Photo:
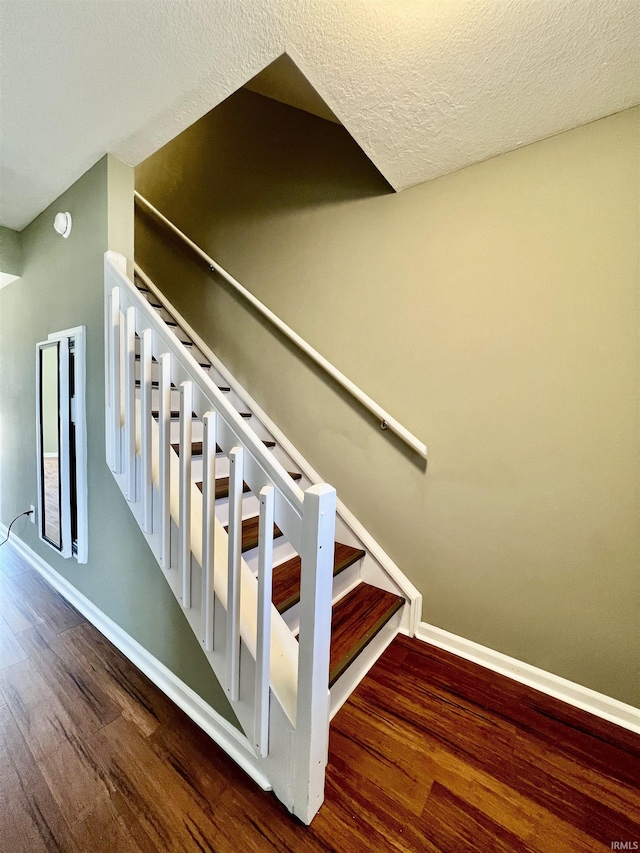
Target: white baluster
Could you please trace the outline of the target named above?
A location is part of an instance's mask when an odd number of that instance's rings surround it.
[[[203,524],[203,543],[202,547],[203,559],[202,569],[203,577],[203,642],[206,651],[213,651],[214,625],[214,569],[215,501],[215,470],[217,433],[216,412],[207,412],[203,418],[203,473],[202,494],[203,510],[202,514]]]
[[[171,353],[164,353],[160,358],[159,401],[159,477],[161,536],[161,564],[164,569],[169,569],[171,565],[170,533],[171,529],[170,500],[170,458],[171,388]]]
[[[335,489],[324,483],[309,488],[304,494],[299,646],[294,813],[307,824],[322,802],[324,794],[324,774],[328,756],[329,708],[329,689],[328,685],[331,630],[331,614],[336,496]]]
[[[261,757],[266,757],[268,752],[270,680],[271,616],[272,600],[273,546],[274,512],[274,486],[264,486],[260,492],[259,554],[258,561],[258,604],[255,697],[254,737],[256,749]]]
[[[243,447],[234,447],[230,454],[229,489],[228,567],[227,622],[226,638],[227,642],[227,692],[231,701],[237,701],[239,697],[240,667],[240,628],[239,624],[240,608],[240,571],[242,555],[242,507],[243,485]]]
[[[152,357],[152,333],[150,329],[145,329],[141,336],[140,362],[141,368],[140,372],[141,402],[141,484],[143,504],[142,524],[144,532],[153,533],[152,478],[152,441],[151,422],[152,400],[152,375],[151,371]]]
[[[182,606],[186,609],[191,608],[191,479],[193,386],[191,381],[181,382],[180,391],[180,438],[179,449],[180,453],[179,468],[180,472],[179,489],[179,562],[182,585]]]
[[[136,501],[136,434],[135,411],[135,333],[136,309],[132,306],[126,311],[126,339],[125,362],[125,449],[127,465],[127,499],[131,502]]]
[[[109,369],[111,417],[110,428],[111,437],[110,448],[110,467],[116,473],[122,473],[121,422],[121,335],[120,288],[116,286],[111,290],[110,331],[109,341],[110,347],[110,364]]]

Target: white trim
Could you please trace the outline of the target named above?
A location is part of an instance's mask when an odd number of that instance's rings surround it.
[[[76,515],[77,537],[77,552],[74,556],[79,564],[85,564],[88,559],[88,504],[87,440],[86,393],[86,326],[81,325],[48,335],[48,340],[73,340],[74,348],[74,376],[75,394],[73,400],[73,416],[75,428],[76,478]]]
[[[506,655],[423,622],[421,622],[415,634],[416,638],[491,670],[582,710],[636,733],[640,735],[640,709]]]
[[[258,766],[258,760],[255,756],[247,738],[171,671],[50,566],[15,534],[11,538],[11,544],[30,565],[139,669],[166,695],[180,708],[265,791],[272,790],[272,785]],[[4,539],[8,528],[0,522],[0,530]]]
[[[44,536],[43,521],[44,520],[42,470],[38,470],[38,501],[40,525],[39,530],[40,538],[66,558],[74,556],[78,563],[85,564],[88,558],[88,511],[86,397],[86,326],[78,326],[49,334],[47,340],[36,344],[37,360],[36,383],[37,459],[60,456],[60,503],[61,545],[59,549]],[[58,343],[58,385],[60,434],[59,439],[59,453],[43,453],[41,443],[41,380],[40,353],[44,348]],[[71,422],[75,425],[75,454],[77,551],[74,555],[71,536],[71,486],[70,482]],[[74,378],[75,394],[70,398],[68,361],[71,340],[74,348]],[[66,405],[67,400],[71,409]]]

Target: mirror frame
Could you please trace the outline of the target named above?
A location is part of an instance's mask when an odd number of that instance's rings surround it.
[[[85,393],[86,387],[86,326],[79,326],[49,335],[47,340],[36,344],[36,422],[38,478],[38,525],[40,539],[65,557],[74,556],[79,563],[86,563],[88,556],[87,473],[87,439]],[[60,544],[56,543],[46,536],[45,518],[43,422],[42,395],[42,352],[56,346],[58,351],[58,412],[60,531]]]

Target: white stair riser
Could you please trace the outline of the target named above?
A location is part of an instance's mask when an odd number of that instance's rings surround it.
[[[246,420],[247,425],[252,429],[260,440],[270,440],[270,436],[262,425],[253,417]],[[192,438],[193,442],[198,442],[202,441],[203,432],[202,429],[202,421],[195,418],[192,424]],[[180,431],[179,420],[176,418],[171,421],[170,430],[170,439],[172,444],[177,444],[179,441]],[[172,405],[172,409],[178,409],[179,401],[177,406]],[[155,411],[158,407],[153,405],[152,407]]]
[[[186,349],[198,363],[209,363],[207,357],[194,345],[188,345],[188,336],[180,333],[178,329],[170,329],[175,333],[179,340],[186,344]],[[140,355],[140,339],[138,336],[135,340],[135,353]]]
[[[352,589],[356,586],[360,579],[360,574],[362,559],[358,561],[334,577],[333,585],[332,602],[333,605],[342,598]],[[288,626],[294,634],[298,635],[300,627],[300,609],[298,603],[284,613],[283,617]]]

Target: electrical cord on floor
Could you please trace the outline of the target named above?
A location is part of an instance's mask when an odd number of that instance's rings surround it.
[[[0,547],[6,543],[9,539],[11,528],[15,522],[21,517],[30,515],[34,512],[31,509],[21,513],[12,520],[8,528],[7,537],[0,543]]]

